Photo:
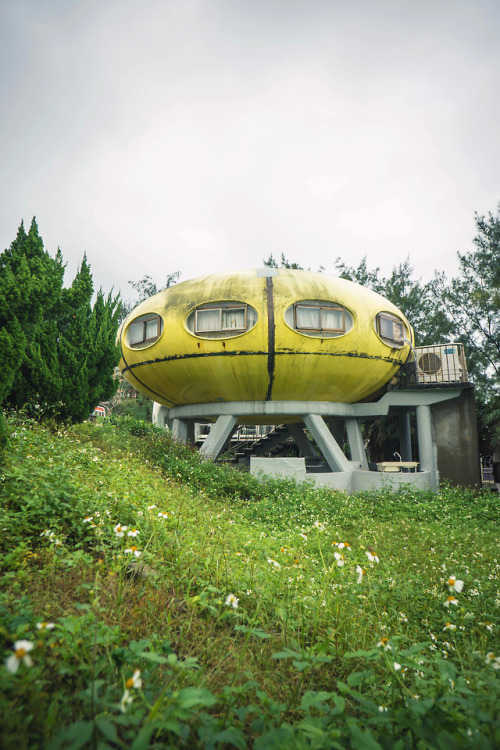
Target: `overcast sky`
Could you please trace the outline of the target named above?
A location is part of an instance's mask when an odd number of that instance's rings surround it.
[[[181,271],[181,280],[216,271],[260,266],[270,252],[335,275],[335,258],[356,266],[366,254],[369,267],[378,266],[386,273],[409,255],[417,278],[430,279],[435,269],[457,273],[457,250],[470,250],[475,232],[474,213],[495,212],[500,198],[499,124],[500,4],[497,0],[140,0],[4,0],[0,4],[0,181],[0,250],[9,246],[22,219],[28,227],[34,214],[49,253],[60,247],[72,278],[85,250],[97,285],[132,295],[127,283],[148,274],[160,283],[169,272]]]

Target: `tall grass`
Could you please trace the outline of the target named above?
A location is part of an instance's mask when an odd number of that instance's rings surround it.
[[[129,417],[65,428],[36,423],[14,413],[7,418],[9,445],[0,477],[0,541],[2,580],[0,599],[0,711],[5,748],[244,748],[494,748],[500,745],[498,714],[500,665],[498,635],[500,605],[497,495],[447,487],[435,495],[410,489],[351,495],[283,480],[257,481],[248,474],[201,460],[190,448],[175,444],[166,433]]]

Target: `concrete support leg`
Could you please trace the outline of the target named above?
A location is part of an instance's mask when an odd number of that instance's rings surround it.
[[[434,491],[438,491],[439,481],[439,476],[437,466],[437,459],[436,450],[433,443],[430,406],[424,405],[416,407],[420,470],[424,471],[429,471],[431,475],[431,487]]]
[[[301,426],[297,424],[287,425],[288,431],[291,436],[299,448],[301,456],[306,457],[318,457],[319,455],[310,440],[305,435]]]
[[[352,461],[359,461],[364,469],[368,471],[368,464],[362,436],[361,428],[359,420],[352,418],[346,418],[346,425],[347,433],[350,449]]]
[[[192,420],[184,419],[177,419],[172,420],[172,435],[174,439],[185,443],[190,442],[194,442],[194,424]]]
[[[306,426],[321,451],[331,470],[335,472],[339,471],[352,472],[352,467],[330,431],[321,416],[316,414],[310,414],[303,417]]]
[[[152,417],[152,421],[156,426],[161,427],[168,430],[172,430],[172,420],[169,415],[170,415],[170,409],[165,406],[155,402],[153,404]]]
[[[412,461],[411,433],[410,424],[410,413],[407,411],[399,413],[399,426],[400,448],[401,457],[403,461]]]
[[[217,458],[234,429],[237,421],[237,417],[233,415],[220,416],[212,427],[209,434],[205,440],[199,451],[204,457],[215,460]]]

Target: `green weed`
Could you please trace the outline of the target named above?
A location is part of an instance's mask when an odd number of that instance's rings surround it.
[[[494,748],[500,744],[498,715],[500,665],[498,638],[500,595],[498,588],[497,503],[493,494],[445,487],[438,493],[403,491],[349,495],[287,481],[258,482],[248,474],[204,461],[189,447],[176,444],[167,433],[129,417],[70,427],[49,427],[14,413],[6,418],[7,449],[0,476],[0,499],[2,592],[0,596],[0,705],[3,747],[10,748],[226,748]]]

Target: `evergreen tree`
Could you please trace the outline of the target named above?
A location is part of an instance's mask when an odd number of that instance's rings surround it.
[[[109,398],[114,391],[113,372],[120,357],[115,341],[118,324],[119,298],[107,297],[100,290],[92,307],[93,283],[89,265],[85,255],[70,288],[63,288],[64,267],[60,250],[52,259],[44,248],[34,219],[29,232],[25,233],[22,224],[14,243],[0,258],[0,266],[5,272],[1,277],[7,279],[0,287],[0,312],[8,308],[9,300],[14,296],[16,283],[28,293],[19,295],[18,308],[11,307],[7,323],[0,331],[0,342],[5,339],[6,348],[2,355],[7,366],[14,356],[18,356],[17,366],[9,368],[10,378],[0,394],[0,399],[14,406],[39,404],[46,413],[62,420],[83,421],[100,401]]]
[[[481,399],[486,403],[500,399],[500,205],[496,216],[490,213],[486,218],[475,215],[477,234],[473,241],[475,249],[465,253],[459,253],[460,276],[453,279],[448,287],[443,289],[438,283],[434,288],[435,302],[445,306],[449,316],[453,318],[461,339],[466,343],[468,364]]]
[[[0,365],[2,376],[0,391],[0,404],[11,391],[18,373],[24,360],[27,348],[33,343],[43,321],[51,316],[61,290],[64,270],[60,251],[53,260],[43,249],[43,242],[38,232],[38,228],[34,217],[27,235],[22,222],[10,248],[0,255]]]

